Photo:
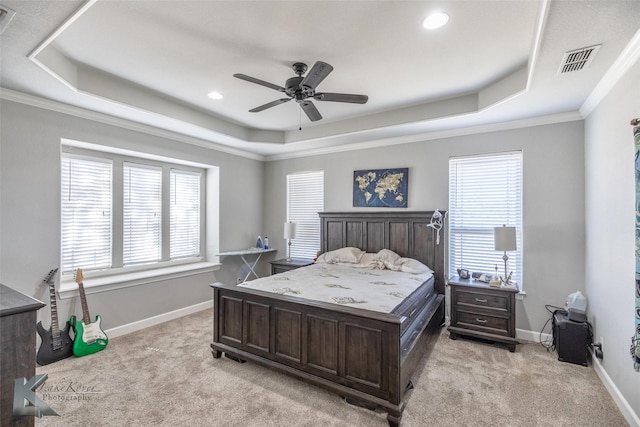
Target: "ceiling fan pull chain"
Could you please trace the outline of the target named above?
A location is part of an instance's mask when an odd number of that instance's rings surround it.
[[[302,107],[299,103],[299,131],[301,131],[302,130],[301,125],[302,109]]]

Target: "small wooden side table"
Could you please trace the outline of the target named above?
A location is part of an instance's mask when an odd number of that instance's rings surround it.
[[[479,338],[500,343],[507,344],[509,350],[514,353],[517,343],[515,321],[516,317],[515,304],[515,295],[520,291],[516,288],[510,288],[492,287],[485,283],[472,279],[462,279],[455,277],[448,282],[451,290],[451,316],[449,330],[451,339],[456,339],[459,335]]]
[[[296,269],[302,267],[307,266],[313,264],[313,260],[293,258],[289,261],[285,259],[270,261],[271,267],[271,275],[275,274]]]

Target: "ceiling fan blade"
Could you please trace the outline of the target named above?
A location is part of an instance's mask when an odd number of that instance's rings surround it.
[[[304,87],[314,89],[330,74],[333,69],[331,65],[321,61],[317,61],[301,82],[299,87]]]
[[[342,102],[349,103],[365,104],[368,100],[368,96],[364,95],[349,94],[339,93],[316,93],[313,98],[320,101]]]
[[[283,99],[279,99],[249,110],[249,112],[259,112],[264,110],[281,104],[289,101],[293,98],[281,98]]]
[[[253,83],[267,87],[281,92],[285,92],[285,88],[253,77],[238,73],[233,75],[234,77]]]
[[[322,117],[320,113],[315,106],[311,101],[306,101],[306,100],[302,102],[301,101],[300,105],[302,109],[306,114],[311,121],[317,121],[322,119]]]

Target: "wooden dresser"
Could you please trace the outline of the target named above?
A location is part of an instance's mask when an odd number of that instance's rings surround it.
[[[491,287],[487,284],[473,279],[462,279],[455,277],[448,282],[451,292],[451,316],[449,330],[451,339],[455,339],[459,336],[465,336],[479,338],[507,345],[510,351],[514,352],[517,344],[515,322],[515,295],[519,292],[518,289]]]
[[[1,399],[0,404],[1,426],[34,426],[34,416],[13,417],[14,384],[17,378],[24,378],[28,381],[35,375],[36,359],[36,334],[37,310],[46,305],[41,302],[1,284],[0,285],[0,363],[1,372],[0,391]]]

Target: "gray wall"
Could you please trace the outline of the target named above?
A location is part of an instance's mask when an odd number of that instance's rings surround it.
[[[586,218],[588,226],[586,232],[586,287],[589,317],[594,327],[594,340],[603,339],[604,358],[602,366],[618,390],[626,399],[636,415],[636,423],[640,426],[640,374],[633,370],[629,348],[634,329],[635,254],[637,249],[635,245],[635,213],[634,144],[630,119],[640,117],[640,60],[633,67],[589,116],[585,122],[585,158],[587,174],[586,183]]]
[[[1,101],[0,215],[0,282],[49,304],[49,294],[41,282],[50,269],[60,266],[60,154],[61,138],[76,140],[213,165],[220,167],[220,207],[219,245],[222,250],[245,248],[255,243],[255,236],[262,232],[263,194],[259,185],[263,174],[263,162],[122,128],[8,101]],[[223,258],[223,268],[213,274],[200,274],[175,280],[167,280],[87,296],[92,316],[99,314],[103,317],[103,328],[108,329],[211,300],[212,292],[208,285],[216,280],[234,283],[242,261],[232,258]],[[82,315],[77,297],[58,301],[60,321],[72,314]],[[38,312],[46,326],[51,321],[48,307]]]
[[[567,295],[578,290],[584,291],[584,246],[585,242],[584,195],[584,133],[582,120],[571,122],[442,139],[407,144],[268,162],[265,168],[265,227],[270,233],[282,235],[282,225],[286,217],[286,174],[299,171],[321,169],[325,171],[325,211],[345,211],[356,210],[352,206],[352,175],[354,170],[374,168],[409,167],[409,177],[408,210],[448,209],[448,159],[452,156],[519,150],[523,150],[523,232],[524,274],[523,283],[526,295],[517,305],[517,328],[538,333],[550,316],[545,309],[545,303],[563,307]],[[272,246],[278,243],[284,249],[284,240],[273,240]]]

